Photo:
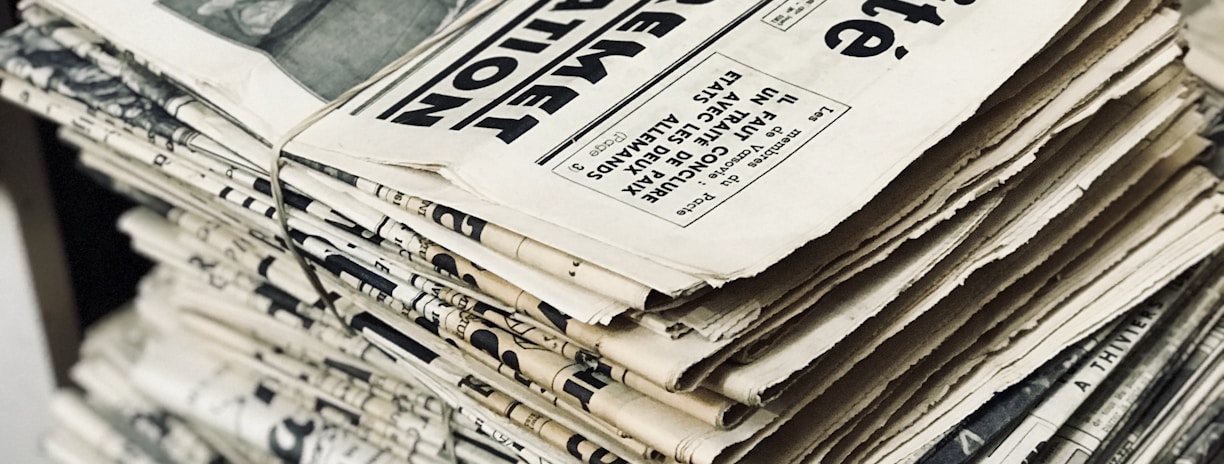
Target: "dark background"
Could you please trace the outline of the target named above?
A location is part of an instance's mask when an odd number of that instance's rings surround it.
[[[43,151],[43,160],[55,209],[55,216],[62,240],[80,323],[82,329],[132,298],[139,278],[149,270],[151,264],[131,250],[127,236],[117,230],[115,222],[119,214],[133,207],[134,203],[98,185],[76,168],[76,150],[61,143],[56,136],[56,125],[40,119],[36,122]]]

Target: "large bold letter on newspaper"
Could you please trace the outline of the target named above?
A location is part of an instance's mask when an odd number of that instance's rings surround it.
[[[913,160],[974,113],[980,104],[1025,61],[1041,49],[1083,5],[1083,1],[998,2],[898,0],[794,0],[778,1],[652,0],[630,1],[508,0],[463,34],[387,76],[297,138],[290,151],[362,173],[388,185],[412,191],[388,169],[371,168],[370,162],[436,170],[456,184],[493,202],[714,282],[754,275],[858,210]],[[539,231],[519,230],[528,236],[545,237]]]

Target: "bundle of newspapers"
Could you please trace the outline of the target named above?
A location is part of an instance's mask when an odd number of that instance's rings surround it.
[[[1214,455],[1220,432],[1218,338],[1219,267],[1208,259],[1224,242],[1219,179],[1195,160],[1206,148],[1199,82],[1185,70],[1178,13],[1156,0],[1037,0],[1030,2],[867,0],[26,0],[19,7],[23,23],[0,36],[0,95],[61,125],[60,137],[79,148],[82,169],[141,205],[118,220],[135,250],[156,262],[130,312],[93,332],[73,376],[87,393],[62,395],[48,449],[64,462],[678,462],[1017,462],[1027,457],[1132,461]]]

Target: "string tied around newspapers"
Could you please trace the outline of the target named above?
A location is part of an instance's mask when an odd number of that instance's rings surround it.
[[[288,251],[303,272],[329,313],[353,336],[360,336],[343,318],[323,284],[315,268],[309,264],[290,234],[281,170],[286,161],[284,149],[292,140],[329,114],[347,103],[373,85],[398,70],[417,57],[424,51],[445,40],[469,22],[500,4],[499,0],[475,6],[461,17],[383,68],[361,83],[329,102],[295,125],[274,143],[269,170],[270,185],[281,235]],[[443,409],[442,416],[447,433],[445,446],[450,464],[457,464],[452,419],[453,409],[447,401],[441,401]],[[444,398],[437,391],[430,391],[435,397]]]

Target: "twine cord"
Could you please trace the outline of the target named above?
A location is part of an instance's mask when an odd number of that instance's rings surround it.
[[[308,262],[291,237],[281,175],[282,166],[292,160],[284,159],[285,147],[299,135],[329,114],[344,105],[369,88],[391,74],[402,69],[405,65],[468,24],[499,5],[503,0],[494,0],[484,2],[468,11],[446,28],[418,45],[367,79],[317,110],[283,134],[273,146],[269,172],[270,184],[280,230],[289,251],[332,316],[336,318],[351,336],[360,336],[344,319],[337,309],[314,268]],[[451,464],[457,464],[458,460],[455,445],[452,415],[455,410],[443,400],[443,425],[449,433],[445,435],[447,453]],[[442,397],[435,391],[431,391],[435,397]]]

